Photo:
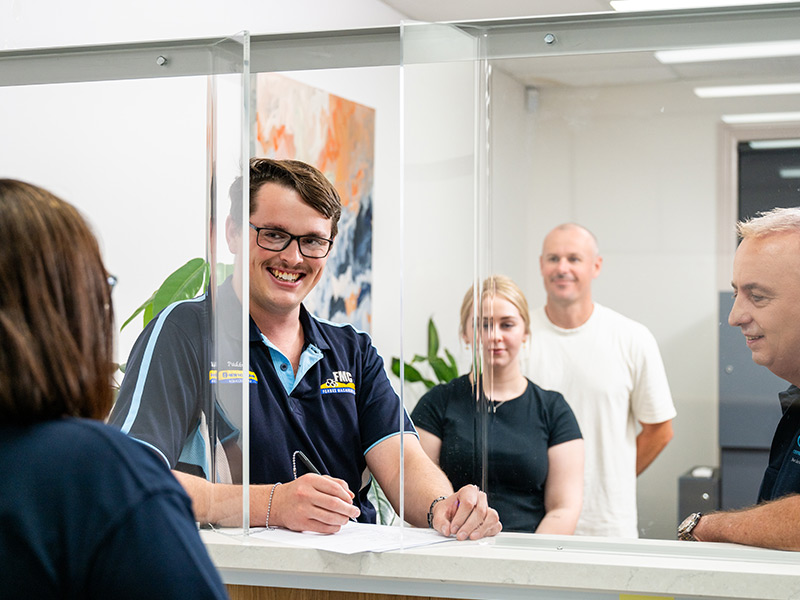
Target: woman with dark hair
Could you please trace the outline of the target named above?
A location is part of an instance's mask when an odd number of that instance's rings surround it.
[[[16,180],[0,179],[0,472],[0,562],[5,576],[0,597],[37,598],[227,598],[226,591],[197,533],[189,499],[161,459],[143,445],[100,422],[109,412],[113,399],[111,383],[113,331],[110,278],[103,265],[96,239],[76,209],[43,189]]]

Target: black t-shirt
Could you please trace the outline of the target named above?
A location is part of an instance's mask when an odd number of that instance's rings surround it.
[[[222,599],[228,595],[199,537],[189,498],[159,457],[140,443],[99,422],[66,417],[29,426],[0,425],[0,520],[0,562],[3,574],[0,598],[73,599],[183,598]]]
[[[491,403],[486,418],[488,469],[488,497],[490,506],[497,510],[505,531],[534,531],[545,514],[544,491],[548,470],[547,449],[552,446],[582,437],[573,413],[560,393],[544,390],[529,381],[526,391],[519,398],[499,403]],[[480,484],[481,478],[483,428],[469,376],[465,375],[432,389],[422,397],[412,413],[412,419],[416,426],[442,439],[440,465],[456,490],[467,484]]]

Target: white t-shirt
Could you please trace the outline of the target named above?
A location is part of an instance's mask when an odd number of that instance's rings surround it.
[[[583,507],[575,534],[620,537],[638,537],[636,494],[636,444],[637,422],[658,423],[673,419],[676,414],[660,353],[654,337],[646,327],[612,310],[595,303],[593,313],[586,323],[574,329],[563,329],[551,323],[542,306],[531,314],[531,348],[527,376],[540,387],[561,392],[575,413],[585,441],[585,483]]]

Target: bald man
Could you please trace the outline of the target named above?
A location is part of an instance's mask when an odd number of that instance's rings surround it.
[[[547,300],[545,306],[533,312],[531,322],[531,350],[528,377],[542,387],[562,393],[574,411],[584,437],[586,450],[584,503],[575,534],[638,538],[636,477],[650,465],[673,437],[672,420],[676,414],[659,349],[653,336],[646,327],[592,300],[592,282],[600,274],[603,262],[594,235],[584,227],[569,222],[553,229],[544,240],[540,264]]]

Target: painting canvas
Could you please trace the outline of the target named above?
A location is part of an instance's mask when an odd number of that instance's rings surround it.
[[[303,304],[313,315],[335,322],[347,322],[364,331],[370,331],[371,313],[372,246],[372,207],[374,164],[374,137],[375,113],[373,109],[277,74],[261,73],[256,78],[256,156],[304,161],[319,168],[337,188],[343,204],[339,230],[322,279]]]

